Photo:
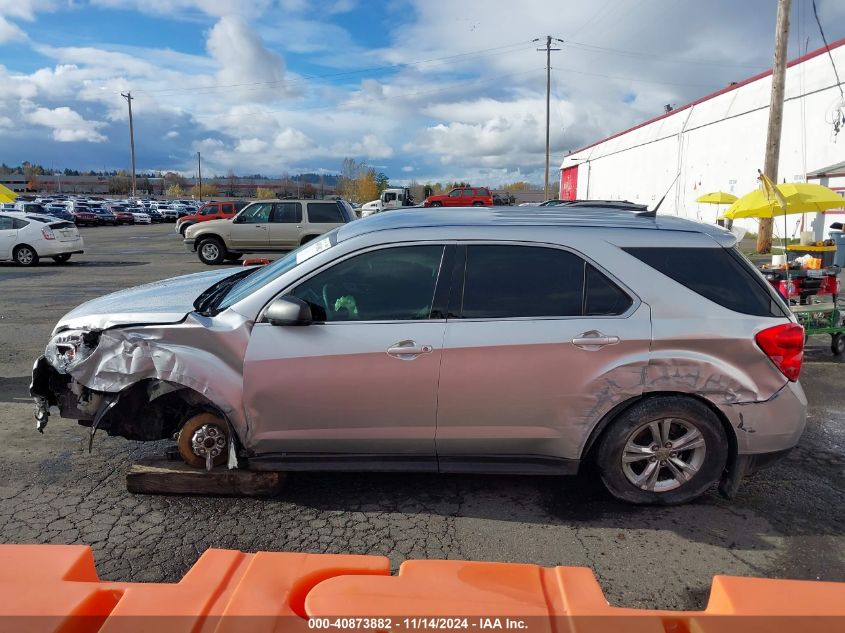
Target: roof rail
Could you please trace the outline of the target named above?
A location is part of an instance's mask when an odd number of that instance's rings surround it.
[[[646,211],[648,206],[624,200],[572,200],[554,206],[579,207],[591,207],[612,208],[628,210]]]

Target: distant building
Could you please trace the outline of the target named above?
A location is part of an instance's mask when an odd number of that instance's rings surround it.
[[[676,107],[654,118],[572,152],[563,159],[560,170],[561,199],[624,199],[653,206],[669,191],[660,211],[713,223],[724,207],[694,202],[697,197],[707,192],[724,191],[740,196],[757,188],[757,170],[763,168],[771,87],[771,70],[731,85],[686,105]],[[807,181],[819,183],[845,194],[845,125],[835,138],[832,121],[838,107],[845,111],[827,50],[822,48],[791,61],[786,72],[785,100],[778,177],[779,182]],[[841,76],[845,76],[845,38],[830,44],[830,52]],[[797,216],[789,222],[790,235],[795,229]],[[843,220],[833,215],[825,223]],[[783,223],[775,231],[783,234]],[[680,171],[677,183],[669,187]]]

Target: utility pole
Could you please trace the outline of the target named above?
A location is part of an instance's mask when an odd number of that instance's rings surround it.
[[[198,166],[198,198],[201,203],[202,201],[202,184],[201,161],[201,154],[198,150],[197,154]]]
[[[562,50],[560,49],[551,47],[553,41],[563,43],[562,39],[557,38],[547,35],[545,48],[535,49],[539,51],[545,51],[547,58],[546,72],[547,77],[546,88],[546,118],[545,141],[545,160],[544,183],[544,199],[549,200],[549,173],[550,151],[550,52]],[[536,38],[532,41],[540,41],[540,38]]]
[[[789,18],[791,7],[791,0],[778,0],[778,7],[776,23],[774,56],[773,63],[771,96],[764,168],[764,173],[773,183],[777,184],[779,155],[782,126],[787,48],[789,28]],[[757,252],[762,254],[771,252],[773,227],[773,218],[761,218],[757,241]]]
[[[121,96],[126,99],[128,106],[130,138],[131,162],[131,196],[136,198],[136,171],[135,160],[134,137],[133,120],[131,102],[133,98],[130,91],[126,93],[121,93]]]

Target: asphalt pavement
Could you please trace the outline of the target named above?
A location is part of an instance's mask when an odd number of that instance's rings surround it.
[[[31,270],[0,263],[0,543],[85,543],[93,546],[100,576],[106,580],[176,582],[207,547],[388,555],[394,567],[408,558],[446,558],[592,567],[611,604],[642,608],[695,609],[704,607],[713,574],[845,581],[845,365],[831,356],[826,337],[813,338],[801,378],[811,404],[807,429],[798,447],[784,460],[745,482],[735,501],[722,500],[713,490],[693,504],[670,508],[631,507],[612,500],[589,476],[570,478],[372,474],[293,474],[280,498],[268,499],[131,495],[125,490],[125,472],[133,459],[162,453],[167,443],[143,444],[97,434],[92,454],[87,454],[88,430],[53,415],[44,435],[37,434],[27,390],[32,361],[40,354],[58,317],[84,300],[140,283],[208,269],[184,249],[172,225],[82,228],[87,250],[64,266],[48,261]]]

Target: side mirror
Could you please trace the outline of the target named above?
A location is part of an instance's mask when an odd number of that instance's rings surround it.
[[[313,324],[313,319],[310,307],[306,302],[296,297],[288,295],[276,298],[269,306],[265,312],[265,317],[268,322],[275,326],[305,326]]]

